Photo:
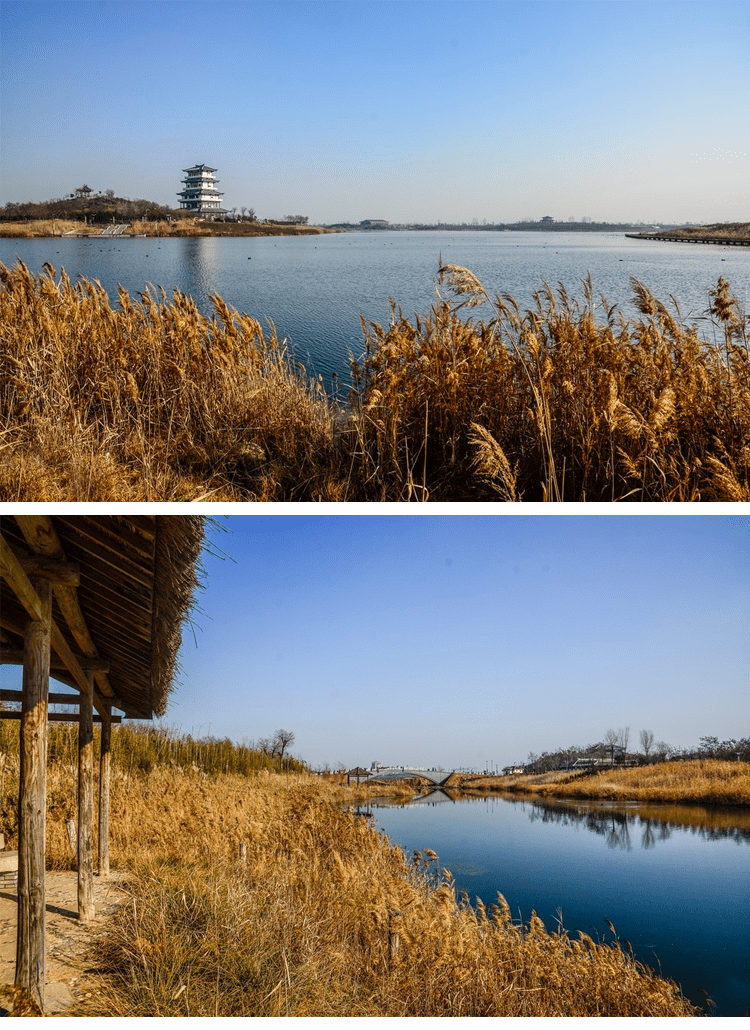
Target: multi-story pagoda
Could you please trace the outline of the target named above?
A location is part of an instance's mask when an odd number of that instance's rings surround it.
[[[201,164],[183,170],[187,175],[182,181],[184,185],[182,192],[178,194],[180,201],[180,208],[192,214],[212,215],[225,214],[226,210],[221,207],[221,198],[223,194],[216,189],[215,169]]]

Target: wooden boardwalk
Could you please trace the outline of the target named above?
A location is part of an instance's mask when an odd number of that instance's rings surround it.
[[[625,237],[639,240],[686,243],[701,244],[716,244],[728,246],[750,246],[750,238],[710,237],[679,237],[663,234],[656,233],[652,234],[636,234],[626,233]]]

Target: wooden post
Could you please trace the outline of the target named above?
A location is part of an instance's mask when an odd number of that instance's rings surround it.
[[[99,877],[108,876],[110,871],[109,860],[109,822],[110,800],[110,763],[111,741],[111,709],[107,705],[106,712],[102,715],[99,784],[98,856],[98,869]]]
[[[400,945],[400,935],[401,917],[402,913],[398,910],[389,911],[388,930],[388,952],[389,964],[393,965],[397,959]]]
[[[78,798],[78,919],[87,922],[94,918],[93,865],[92,849],[93,827],[93,674],[89,672],[86,676],[90,692],[80,694],[78,772],[79,783]]]
[[[29,622],[24,639],[23,693],[20,741],[19,837],[18,875],[18,910],[15,985],[27,989],[42,1011],[44,1006],[45,966],[45,857],[47,710],[51,633],[51,608],[52,586],[48,580],[36,579],[32,584],[40,603],[39,618]]]

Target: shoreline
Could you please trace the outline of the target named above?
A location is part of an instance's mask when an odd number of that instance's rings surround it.
[[[319,226],[270,224],[260,223],[217,223],[210,228],[203,223],[191,224],[156,222],[152,223],[136,222],[128,224],[127,228],[137,230],[118,233],[106,230],[113,227],[100,224],[89,227],[82,225],[79,232],[77,226],[63,232],[52,230],[51,219],[38,223],[0,223],[0,238],[17,239],[43,238],[61,240],[67,238],[91,238],[99,240],[134,238],[234,238],[289,236],[313,236],[346,231],[339,229],[331,229]],[[56,220],[64,224],[73,225],[62,220]]]
[[[530,797],[555,798],[575,801],[646,802],[750,809],[750,776],[745,762],[735,763],[709,759],[697,759],[685,762],[666,762],[621,769],[606,768],[593,771],[562,770],[538,774],[518,774],[506,776],[464,776],[455,780],[456,789],[481,796],[493,793],[508,793]]]
[[[728,246],[750,246],[750,237],[712,237],[678,236],[657,233],[649,234],[637,234],[625,233],[626,237],[631,239],[664,242],[673,242],[699,244],[714,244]]]

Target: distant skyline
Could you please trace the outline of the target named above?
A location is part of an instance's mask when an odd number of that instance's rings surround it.
[[[633,749],[642,728],[675,746],[697,746],[702,735],[739,738],[750,734],[750,515],[345,514],[224,514],[215,511],[228,532],[208,535],[230,558],[203,555],[206,576],[193,631],[186,629],[179,658],[182,671],[163,723],[188,734],[252,741],[285,727],[297,735],[292,751],[315,767],[381,763],[480,768],[525,760],[529,753],[600,741],[608,729],[630,726]]]
[[[61,198],[81,185],[177,207],[183,168],[202,161],[216,168],[226,208],[252,207],[260,218],[304,214],[314,223],[384,219],[394,223],[512,222],[543,217],[614,222],[709,222],[750,220],[750,93],[745,46],[750,35],[750,5],[744,0],[512,0],[451,0],[264,2],[197,0],[6,2],[0,6],[0,204]]]

